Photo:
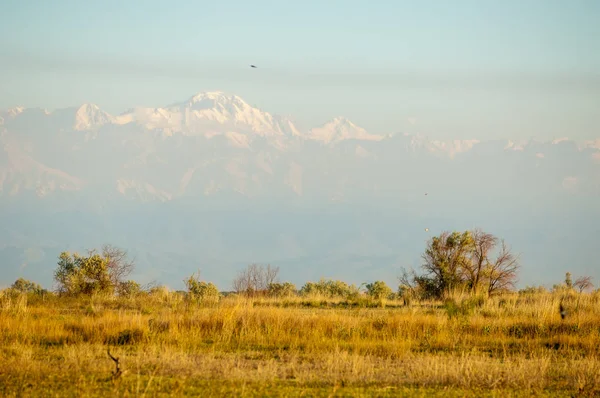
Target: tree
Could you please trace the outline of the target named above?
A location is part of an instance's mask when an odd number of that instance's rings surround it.
[[[489,255],[496,245],[498,239],[491,234],[483,232],[479,228],[471,232],[472,242],[470,261],[466,261],[464,264],[464,276],[469,287],[472,293],[477,293],[479,292],[485,271],[489,264]]]
[[[400,293],[403,297],[407,294],[414,295],[424,298],[440,298],[457,289],[466,289],[472,294],[484,293],[488,295],[513,287],[516,279],[519,266],[517,256],[513,255],[504,241],[479,229],[461,232],[442,232],[439,236],[431,238],[422,257],[424,261],[422,267],[425,273],[419,276],[413,271],[410,276],[406,271],[400,278]],[[497,248],[499,242],[502,244]]]
[[[384,299],[388,299],[393,294],[392,290],[385,282],[381,281],[377,281],[368,284],[367,283],[365,287],[367,291],[367,295],[377,300]]]
[[[589,276],[583,276],[585,277],[581,277],[576,280],[573,286],[578,289],[580,294],[584,291],[588,289],[593,288],[593,285],[591,281],[592,278]]]
[[[101,249],[101,255],[105,260],[111,282],[115,287],[126,281],[126,279],[134,269],[135,265],[133,260],[128,260],[128,252],[125,250],[108,244],[104,244]],[[94,251],[89,253],[92,254],[96,252]]]
[[[433,282],[434,295],[441,296],[463,286],[465,269],[473,250],[473,237],[469,231],[461,233],[457,232],[445,232],[440,233],[440,236],[431,238],[428,243],[422,258],[425,261],[422,267],[425,271],[425,276]]]
[[[27,280],[23,278],[18,278],[11,286],[12,289],[20,293],[42,294],[44,291],[40,285],[34,282]]]
[[[90,294],[94,292],[114,292],[125,293],[124,289],[127,290],[126,295],[135,289],[135,282],[124,279],[134,270],[134,262],[127,259],[127,251],[111,245],[106,244],[101,247],[100,254],[96,249],[88,250],[87,256],[82,256],[77,253],[61,252],[54,277],[60,292],[72,294]]]
[[[269,285],[276,282],[279,271],[279,267],[272,267],[270,264],[265,266],[253,263],[253,264],[248,265],[246,269],[239,271],[238,275],[233,282],[233,289],[238,293],[243,293],[249,296],[252,296],[258,294],[266,294],[269,288]]]
[[[485,275],[487,282],[487,294],[490,295],[498,291],[516,287],[514,286],[517,279],[517,273],[519,269],[518,256],[513,255],[503,240],[502,240],[499,254],[494,261],[488,261],[485,271]]]
[[[567,289],[571,290],[573,287],[572,277],[570,272],[566,272],[565,279],[565,284]]]

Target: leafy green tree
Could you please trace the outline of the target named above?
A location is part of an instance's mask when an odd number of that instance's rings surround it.
[[[463,273],[474,245],[472,234],[468,231],[462,233],[458,232],[443,232],[440,236],[431,238],[422,257],[424,261],[423,267],[425,274],[433,283],[434,295],[439,296],[465,286],[463,278]]]
[[[400,295],[404,297],[408,295],[417,296],[423,298],[441,298],[457,290],[468,291],[474,294],[483,293],[488,295],[513,288],[519,266],[517,257],[513,255],[505,243],[491,234],[476,229],[471,231],[459,232],[444,232],[428,241],[425,252],[422,256],[424,262],[422,266],[424,271],[423,275],[418,275],[413,271],[410,275],[405,271],[400,278]]]

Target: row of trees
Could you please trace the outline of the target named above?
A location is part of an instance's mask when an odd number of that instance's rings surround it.
[[[367,296],[377,299],[400,297],[407,299],[436,299],[443,298],[458,291],[475,295],[490,295],[514,288],[519,268],[518,256],[513,255],[504,241],[479,229],[461,232],[444,232],[430,239],[422,256],[421,273],[404,270],[399,279],[397,294],[381,280],[359,286],[349,285],[342,281],[324,280],[307,283],[298,290],[292,283],[278,281],[279,266],[252,264],[238,273],[232,284],[234,292],[251,297],[261,296],[284,297],[293,295],[356,298],[364,292]],[[116,294],[129,297],[143,290],[137,282],[127,279],[134,268],[134,261],[128,259],[127,251],[110,245],[105,245],[99,250],[89,250],[87,255],[65,252],[61,253],[54,276],[59,294],[71,295],[90,295],[95,293]],[[202,301],[218,300],[219,292],[214,284],[202,281],[197,273],[184,280],[189,298]],[[19,279],[16,288],[21,291],[42,291],[40,286]],[[591,285],[589,279],[580,279],[572,284],[569,274],[565,285],[587,288]]]

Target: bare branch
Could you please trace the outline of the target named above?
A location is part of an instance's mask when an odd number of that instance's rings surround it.
[[[279,272],[279,267],[273,267],[270,265],[265,266],[253,263],[247,266],[247,268],[239,271],[237,276],[234,280],[232,284],[234,290],[239,293],[244,293],[247,295],[251,296],[259,292],[266,292],[271,284],[277,281],[277,277]]]
[[[494,262],[489,264],[488,275],[488,294],[491,294],[496,291],[509,288],[514,286],[516,282],[517,272],[519,268],[518,257],[512,254],[503,239],[502,239],[500,252]]]
[[[101,249],[102,255],[107,260],[107,267],[109,271],[111,282],[115,286],[124,281],[127,276],[134,270],[134,260],[127,260],[128,252],[125,250],[108,244],[104,244]]]
[[[580,293],[588,289],[593,288],[593,285],[591,281],[592,277],[588,276],[585,276],[578,278],[575,282],[573,286],[578,289]]]
[[[121,376],[122,374],[122,372],[120,366],[119,358],[115,358],[110,352],[110,347],[107,348],[107,353],[111,360],[112,359],[115,363],[116,368],[115,371],[111,373],[114,379],[115,379]]]

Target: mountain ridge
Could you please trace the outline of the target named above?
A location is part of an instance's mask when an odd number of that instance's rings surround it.
[[[115,116],[92,103],[49,111],[38,108],[15,107],[0,112],[0,156],[0,197],[32,189],[43,196],[58,190],[72,191],[94,187],[100,194],[117,195],[130,199],[168,201],[182,195],[192,194],[201,197],[230,190],[249,197],[265,197],[279,192],[299,196],[322,195],[336,201],[349,196],[348,192],[382,192],[385,182],[368,174],[392,176],[397,167],[407,167],[406,162],[413,162],[412,167],[423,170],[436,163],[432,160],[459,162],[451,167],[460,167],[461,162],[479,162],[484,157],[522,165],[528,174],[540,166],[560,175],[538,177],[555,181],[554,186],[574,192],[582,189],[597,193],[599,184],[595,165],[600,164],[600,139],[578,143],[564,138],[548,141],[526,140],[519,142],[507,140],[433,140],[421,134],[397,133],[376,136],[342,116],[336,116],[319,126],[301,132],[290,119],[255,108],[239,96],[221,91],[198,92],[184,100],[159,108],[135,107]],[[509,153],[520,154],[516,159]]]
[[[231,94],[206,91],[162,107],[133,107],[116,116],[91,103],[55,110],[18,107],[0,112],[0,261],[8,266],[0,281],[11,284],[19,275],[50,285],[56,258],[62,250],[82,251],[108,242],[128,249],[138,259],[139,273],[133,277],[145,283],[155,279],[178,287],[183,277],[202,267],[203,276],[227,290],[235,271],[250,262],[268,262],[282,266],[282,275],[297,283],[327,275],[359,284],[367,280],[384,280],[393,284],[400,265],[419,267],[419,255],[427,238],[444,230],[462,230],[478,226],[507,240],[519,252],[525,252],[523,281],[536,283],[542,269],[545,278],[562,278],[566,264],[593,275],[598,231],[600,188],[600,140],[579,143],[569,140],[437,140],[418,133],[397,132],[372,136],[366,129],[339,115],[317,127],[300,130],[291,118],[268,113]]]

